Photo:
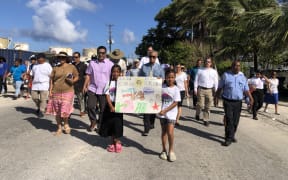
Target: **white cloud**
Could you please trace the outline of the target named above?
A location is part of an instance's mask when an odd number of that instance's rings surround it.
[[[136,40],[136,38],[134,32],[128,29],[125,29],[123,33],[123,38],[122,39],[125,44],[129,44],[135,42]]]
[[[75,8],[87,10],[91,11],[96,9],[96,5],[88,0],[30,0],[27,4],[28,8],[29,7],[35,10],[35,14],[32,18],[34,26],[33,30],[30,34],[33,38],[40,39],[49,39],[65,43],[72,43],[78,41],[84,41],[87,35],[87,30],[79,28],[81,23],[82,22],[78,21],[74,23],[70,20],[68,18],[69,13]]]

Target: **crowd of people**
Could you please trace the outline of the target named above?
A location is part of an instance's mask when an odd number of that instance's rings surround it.
[[[257,71],[255,76],[247,80],[241,69],[240,61],[233,61],[230,68],[220,77],[213,65],[212,57],[206,57],[202,66],[202,59],[198,59],[194,67],[187,70],[183,64],[178,63],[168,66],[161,65],[156,52],[150,45],[147,49],[147,55],[140,60],[136,59],[128,67],[123,59],[124,53],[118,48],[108,54],[105,46],[98,46],[97,55],[93,55],[88,65],[80,61],[81,53],[74,52],[71,60],[66,52],[61,52],[56,55],[57,67],[52,67],[47,61],[44,53],[40,53],[35,56],[31,56],[29,61],[23,64],[21,59],[15,59],[14,66],[8,69],[5,58],[0,56],[0,93],[7,93],[6,77],[12,76],[15,90],[14,99],[20,98],[24,83],[27,85],[27,97],[31,96],[36,105],[36,112],[40,119],[46,114],[54,115],[57,123],[57,128],[55,135],[59,135],[63,133],[69,134],[71,130],[69,124],[69,119],[73,110],[74,101],[78,103],[80,117],[89,116],[90,124],[87,128],[88,132],[96,131],[101,137],[111,137],[112,141],[107,147],[107,151],[120,153],[122,149],[121,138],[123,134],[123,113],[115,113],[115,102],[118,76],[126,76],[155,77],[163,80],[162,95],[162,108],[158,114],[143,114],[143,121],[144,129],[142,135],[147,137],[154,126],[156,117],[160,118],[161,130],[162,150],[159,156],[162,160],[176,161],[176,156],[174,150],[174,126],[181,126],[180,122],[182,111],[183,99],[192,97],[194,110],[196,109],[195,120],[203,120],[204,126],[209,126],[210,114],[210,108],[213,102],[217,104],[219,98],[222,98],[224,109],[225,139],[224,146],[228,146],[237,141],[235,135],[239,123],[242,106],[242,100],[246,99],[247,104],[253,115],[253,120],[258,120],[257,113],[262,106],[266,103],[264,110],[266,113],[268,104],[275,104],[275,114],[279,114],[277,106],[278,102],[278,87],[279,83],[276,72],[272,72],[270,79]],[[264,93],[264,84],[267,84],[267,93]],[[165,148],[168,140],[169,149]],[[203,111],[203,119],[199,119]]]

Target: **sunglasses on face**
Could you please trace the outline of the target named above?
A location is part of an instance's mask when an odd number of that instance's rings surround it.
[[[149,58],[153,58],[154,59],[158,57],[156,56],[149,56]]]
[[[105,52],[98,52],[99,56],[100,54],[103,55],[107,53]]]

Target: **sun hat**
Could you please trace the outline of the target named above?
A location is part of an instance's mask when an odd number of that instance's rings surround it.
[[[122,59],[120,58],[124,57],[124,53],[119,49],[116,49],[112,51],[109,55],[110,58],[113,59]]]
[[[58,52],[60,53],[55,56],[57,57],[68,57],[68,54],[66,52],[60,51],[62,52]]]

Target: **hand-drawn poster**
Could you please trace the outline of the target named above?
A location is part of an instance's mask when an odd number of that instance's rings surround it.
[[[115,108],[115,112],[128,113],[141,113],[146,114],[159,113],[161,109],[162,103],[161,99],[162,87],[162,79],[158,79],[154,77],[119,77],[117,81],[116,99]]]

